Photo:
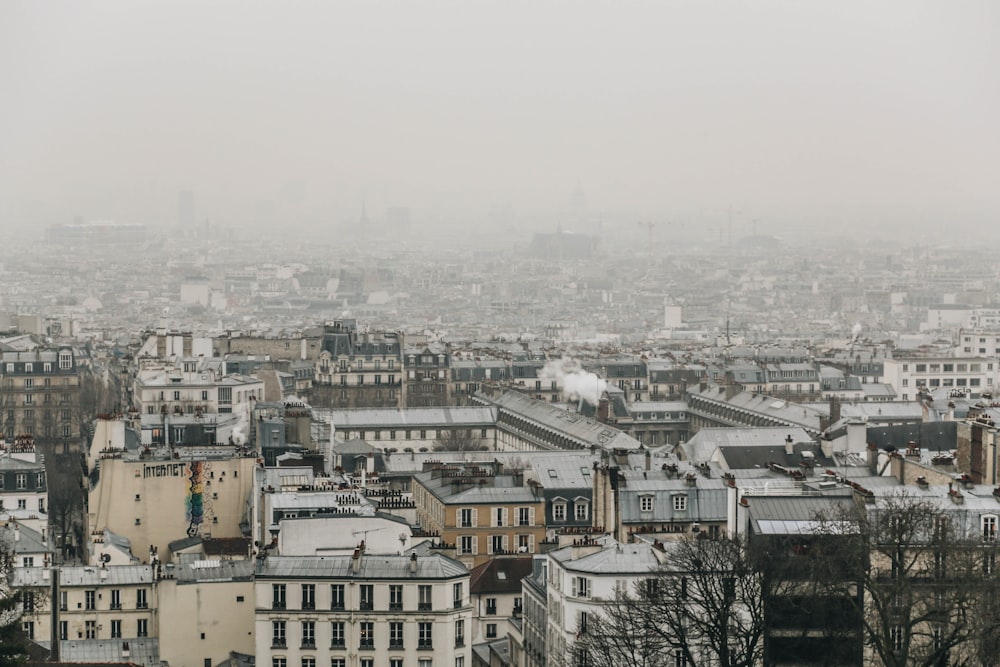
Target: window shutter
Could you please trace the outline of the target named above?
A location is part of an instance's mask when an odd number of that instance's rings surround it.
[[[572,577],[572,590],[571,594],[573,598],[578,596],[578,586],[577,588],[578,578],[576,577]]]
[[[534,526],[535,524],[535,507],[530,507],[528,511],[528,517],[529,525]]]
[[[507,535],[503,535],[502,538],[503,548],[504,552],[505,552],[509,551],[509,536]]]
[[[535,551],[535,539],[534,535],[529,535],[528,547],[529,553],[534,553]]]
[[[502,508],[501,512],[502,516],[502,522],[503,526],[505,526],[510,525],[508,519],[508,509],[506,508]]]
[[[471,521],[472,527],[477,527],[478,523],[478,511],[475,507],[471,511]]]
[[[478,547],[479,537],[475,535],[472,538],[472,554],[477,556],[478,552]]]

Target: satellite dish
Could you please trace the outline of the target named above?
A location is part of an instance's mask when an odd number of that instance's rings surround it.
[[[111,558],[110,554],[106,553],[101,554],[101,555],[100,559],[102,563],[106,563],[110,562]]]

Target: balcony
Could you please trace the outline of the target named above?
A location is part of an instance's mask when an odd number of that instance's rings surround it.
[[[287,648],[287,641],[283,638],[272,638],[272,648]]]
[[[418,650],[433,650],[433,642],[430,640],[420,640],[418,643]]]
[[[418,605],[418,611],[432,611],[432,603],[428,602],[420,602]]]

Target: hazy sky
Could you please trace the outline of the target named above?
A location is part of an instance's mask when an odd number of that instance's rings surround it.
[[[338,220],[357,218],[364,200],[373,219],[395,204],[411,206],[415,217],[484,220],[491,209],[507,204],[522,218],[553,219],[564,213],[579,182],[591,211],[606,215],[681,216],[736,207],[744,217],[814,220],[831,218],[878,224],[909,219],[986,223],[1000,215],[1000,2],[691,0],[686,2],[491,1],[148,2],[144,1],[0,2],[0,224],[67,222],[75,216],[173,225],[181,188],[195,191],[197,215],[236,225],[256,218]]]

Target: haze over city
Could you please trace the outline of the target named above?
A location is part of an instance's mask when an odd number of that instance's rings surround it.
[[[780,235],[844,227],[871,235],[897,232],[992,234],[999,206],[996,157],[1000,152],[1000,7],[996,3],[606,2],[97,2],[79,3],[8,2],[0,10],[0,228],[23,235],[75,219],[132,222],[163,228],[177,224],[179,191],[191,191],[196,221],[234,227],[297,226],[311,230],[349,229],[363,214],[380,221],[391,207],[408,207],[417,230],[552,231],[559,225],[582,232],[641,219],[673,221],[684,227],[726,224],[733,209],[738,236],[751,233],[751,224]]]

